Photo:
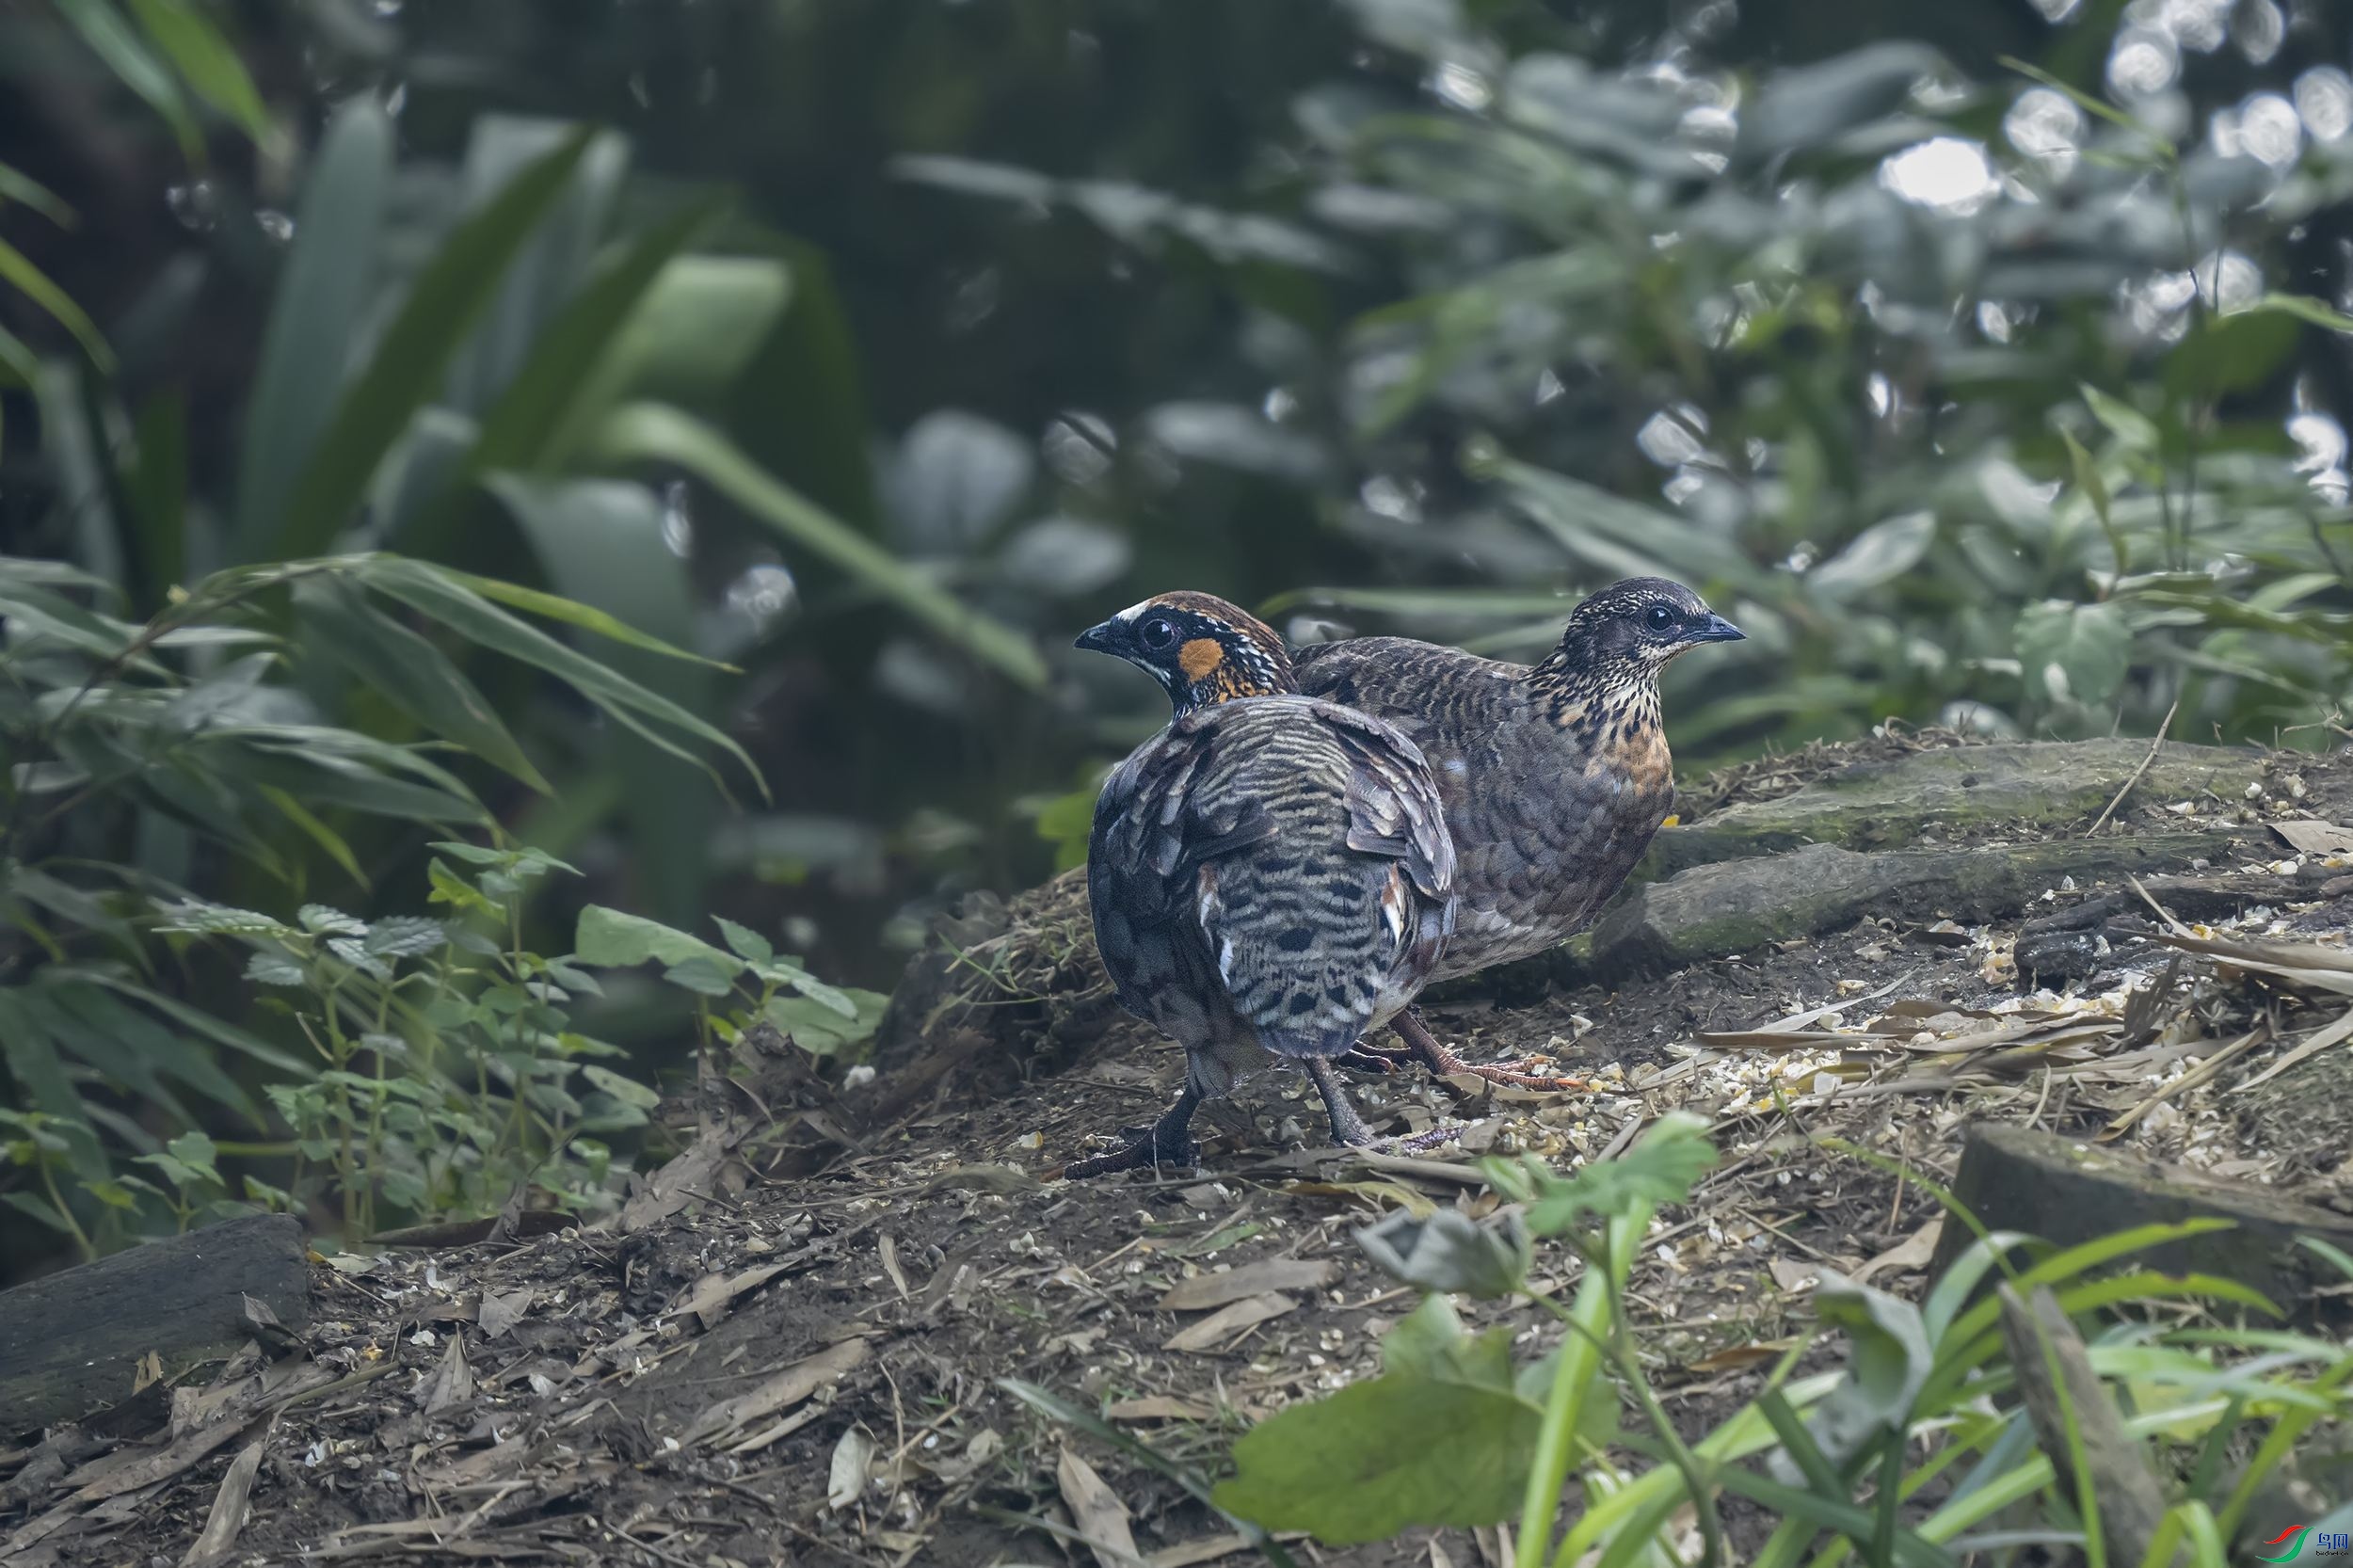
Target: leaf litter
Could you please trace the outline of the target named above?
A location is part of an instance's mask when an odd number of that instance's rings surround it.
[[[1353,1235],[1387,1215],[1494,1214],[1471,1154],[1534,1155],[1565,1171],[1610,1156],[1671,1109],[1706,1115],[1724,1156],[1688,1206],[1659,1215],[1628,1289],[1673,1416],[1697,1428],[1743,1400],[1815,1323],[1819,1281],[1918,1297],[1944,1223],[1933,1202],[1882,1170],[1817,1146],[1841,1137],[1929,1180],[1950,1181],[1962,1128],[1977,1118],[2028,1123],[2353,1211],[2335,1105],[2353,1084],[2353,889],[2336,825],[2353,822],[2353,768],[2300,758],[2276,844],[2187,876],[2057,887],[2014,920],[1977,923],[1893,911],[1845,930],[1613,989],[1521,974],[1427,1007],[1434,1029],[1473,1059],[1548,1053],[1595,1089],[1563,1096],[1393,1074],[1353,1085],[1375,1129],[1433,1145],[1338,1152],[1286,1133],[1313,1120],[1304,1082],[1269,1074],[1204,1123],[1204,1171],[1069,1186],[1052,1172],[1106,1128],[1144,1120],[1174,1091],[1181,1057],[1102,1006],[1061,903],[1040,920],[1064,947],[1040,959],[1000,937],[988,960],[1039,988],[1026,1062],[945,1012],[920,1057],[844,1091],[758,1043],[674,1110],[672,1156],[610,1225],[421,1226],[431,1245],[338,1254],[318,1265],[313,1327],[294,1346],[254,1323],[254,1343],[231,1363],[0,1451],[0,1560],[26,1564],[488,1559],[522,1562],[977,1564],[1047,1560],[1164,1568],[1245,1559],[1250,1537],[1204,1500],[1236,1437],[1273,1411],[1376,1373],[1382,1336],[1417,1300],[1371,1265]],[[1693,793],[1700,804],[1765,798],[1851,762],[1942,741],[1877,740],[1754,763]],[[1505,1547],[1497,1532],[1456,1529],[1321,1551],[1324,1564],[1481,1563]],[[1524,1305],[1465,1302],[1464,1325],[1541,1341],[1551,1334]],[[2169,829],[2216,802],[2128,802],[2109,830]],[[1095,1426],[1061,1424],[999,1385],[1011,1377],[1053,1392]],[[2057,941],[2082,972],[2021,979],[2018,953]]]

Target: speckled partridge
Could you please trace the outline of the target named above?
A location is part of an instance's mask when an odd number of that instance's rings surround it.
[[[1635,577],[1603,589],[1577,604],[1554,652],[1532,667],[1487,660],[1449,648],[1393,636],[1352,639],[1301,648],[1292,655],[1300,690],[1389,721],[1418,745],[1433,766],[1457,856],[1458,927],[1432,978],[1462,976],[1549,950],[1590,924],[1639,861],[1674,799],[1672,760],[1661,720],[1657,676],[1669,661],[1702,644],[1739,640],[1744,634],[1679,583]],[[1503,1064],[1473,1067],[1445,1048],[1410,1011],[1393,1020],[1412,1057],[1441,1073],[1473,1072],[1507,1083],[1540,1081]]]
[[[1276,634],[1234,606],[1205,595],[1176,592],[1146,600],[1087,631],[1077,645],[1126,658],[1159,680],[1173,700],[1173,722],[1114,770],[1098,800],[1089,848],[1088,890],[1099,949],[1123,1007],[1176,1038],[1187,1051],[1186,1083],[1172,1108],[1121,1149],[1065,1167],[1068,1177],[1195,1161],[1189,1124],[1198,1105],[1274,1059],[1296,1062],[1318,1085],[1339,1144],[1369,1139],[1330,1064],[1405,1006],[1437,965],[1452,918],[1453,856],[1436,787],[1423,756],[1391,726],[1337,705],[1295,695],[1287,651]]]

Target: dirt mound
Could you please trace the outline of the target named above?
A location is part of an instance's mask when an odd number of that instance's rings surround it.
[[[1166,1103],[1179,1054],[1118,1015],[1091,950],[1081,886],[1069,876],[1011,902],[972,901],[916,962],[894,1001],[879,1078],[855,1089],[755,1060],[696,1098],[683,1153],[611,1227],[322,1262],[302,1345],[249,1358],[173,1401],[153,1391],[106,1421],[1,1457],[0,1559],[18,1563],[180,1560],[225,1494],[249,1489],[250,1519],[214,1560],[418,1557],[666,1563],[1041,1561],[1109,1489],[1153,1563],[1174,1568],[1243,1551],[1230,1527],[1136,1453],[1055,1424],[998,1384],[1019,1378],[1102,1414],[1173,1466],[1215,1474],[1235,1434],[1269,1411],[1371,1369],[1381,1331],[1415,1301],[1365,1260],[1351,1234],[1394,1206],[1494,1208],[1469,1157],[1527,1149],[1565,1163],[1609,1155],[1671,1107],[1707,1113],[1726,1156],[1688,1209],[1668,1213],[1632,1285],[1677,1420],[1720,1414],[1807,1319],[1811,1277],[1826,1266],[1914,1292],[1938,1241],[1939,1217],[1881,1170],[1817,1146],[1831,1133],[1948,1179],[1972,1121],[2035,1125],[2217,1176],[2344,1201],[2341,1127],[2298,1084],[2343,1082],[2342,1051],[2288,1060],[2345,1005],[2261,956],[2282,943],[2344,952],[2353,917],[2353,860],[2298,822],[2353,824],[2353,763],[2171,747],[2137,776],[2146,744],[1985,748],[1900,733],[1742,769],[1689,792],[1714,808],[1664,834],[1644,883],[1578,948],[1453,992],[1428,1009],[1435,1032],[1474,1057],[1543,1050],[1597,1083],[1593,1095],[1547,1096],[1407,1075],[1362,1081],[1367,1118],[1391,1133],[1454,1128],[1453,1142],[1419,1157],[1323,1150],[1302,1080],[1273,1074],[1204,1119],[1200,1175],[1069,1186],[1047,1178],[1062,1161]],[[1419,1539],[1320,1554],[1327,1565],[1428,1561]],[[1503,1307],[1470,1306],[1471,1321],[1536,1328]],[[1443,1549],[1465,1565],[1496,1546],[1463,1535]],[[2085,832],[2131,776],[2138,781],[2092,838]]]

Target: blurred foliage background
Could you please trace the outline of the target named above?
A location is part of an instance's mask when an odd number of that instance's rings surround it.
[[[1161,720],[1147,682],[1066,649],[1071,631],[1153,590],[1193,585],[1264,608],[1294,638],[1392,630],[1531,657],[1580,591],[1634,570],[1691,582],[1752,635],[1670,692],[1670,732],[1686,769],[1894,719],[2034,736],[2126,732],[2329,746],[2353,690],[2353,542],[2343,412],[2353,391],[2353,15],[2323,0],[15,0],[0,8],[0,473],[10,758],[0,1101],[81,1122],[82,1186],[192,1128],[277,1148],[261,1097],[294,1026],[154,910],[192,897],[291,919],[309,903],[366,921],[418,911],[435,840],[468,822],[579,871],[514,887],[517,950],[560,951],[590,902],[702,930],[719,913],[834,979],[886,987],[929,917],[971,888],[1022,887],[1075,855],[1099,769]],[[171,792],[140,783],[141,745],[94,799],[64,732],[105,710],[72,694],[144,681],[145,696],[211,692],[173,735],[221,712],[309,729]],[[673,987],[567,995],[579,1032],[632,1048],[642,1077],[680,1068],[689,1036]],[[134,1026],[39,1010],[42,985],[135,980]],[[160,1107],[136,1074],[174,1048],[220,1080]],[[144,1195],[63,1193],[136,1231],[160,1212]],[[333,788],[284,771],[287,754],[349,760]],[[439,802],[360,788],[426,765]],[[447,592],[534,619],[530,642]],[[22,1144],[0,1197],[49,1170]],[[274,566],[390,552],[330,570]]]

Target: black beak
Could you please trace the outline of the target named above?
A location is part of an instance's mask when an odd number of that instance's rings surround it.
[[[1125,629],[1115,617],[1099,623],[1081,632],[1074,641],[1074,648],[1114,654],[1118,648],[1117,635]]]
[[[1745,640],[1745,633],[1723,617],[1711,612],[1705,620],[1691,630],[1689,635],[1693,642],[1725,642]]]

